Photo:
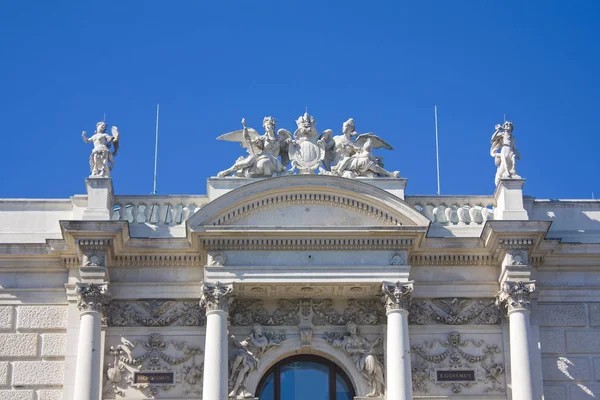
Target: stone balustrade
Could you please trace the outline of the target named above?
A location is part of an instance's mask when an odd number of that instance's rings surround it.
[[[493,204],[494,198],[491,196],[407,196],[405,200],[435,224],[450,225],[482,225],[488,220],[492,220],[494,216]]]
[[[183,223],[208,201],[207,196],[116,196],[113,208],[112,220],[118,220],[129,221],[129,223],[142,223],[154,225],[162,224],[171,225],[179,225]]]

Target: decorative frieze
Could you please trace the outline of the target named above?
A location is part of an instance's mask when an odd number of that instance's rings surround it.
[[[413,266],[477,266],[482,265],[480,266],[496,265],[498,262],[498,256],[481,254],[466,254],[462,253],[460,254],[412,254],[409,259],[409,264]]]
[[[423,393],[429,393],[430,389],[428,385],[433,384],[443,389],[449,389],[453,395],[462,392],[464,388],[473,388],[478,385],[482,387],[479,393],[504,393],[504,364],[496,360],[497,356],[503,353],[497,344],[490,344],[482,340],[462,339],[460,332],[450,332],[445,340],[424,341],[411,347],[413,355],[412,369],[413,391]]]
[[[201,308],[197,301],[189,300],[149,300],[127,301],[120,300],[111,302],[108,321],[109,326],[118,327],[138,327],[189,326],[204,326],[206,322],[205,310]]]
[[[111,296],[107,289],[107,284],[84,284],[78,283],[76,287],[77,299],[77,307],[82,312],[98,312],[104,315],[106,312],[111,301]]]
[[[382,287],[383,296],[382,298],[386,306],[386,313],[395,310],[400,310],[409,311],[412,296],[413,286],[413,282],[397,282],[393,284],[382,283]]]
[[[183,341],[165,341],[161,335],[153,333],[144,341],[130,341],[123,337],[121,339],[121,344],[109,346],[107,353],[109,362],[105,369],[104,398],[114,398],[115,395],[126,396],[127,389],[132,388],[152,397],[156,396],[162,391],[169,391],[177,385],[181,387],[184,395],[190,394],[201,395],[202,380],[203,352],[199,346],[192,346]]]
[[[509,315],[512,311],[529,311],[531,306],[530,300],[531,294],[536,290],[535,282],[526,282],[518,281],[520,282],[504,281],[501,286],[501,290],[497,293],[496,303],[501,309],[505,309]]]
[[[519,249],[528,250],[532,248],[535,244],[535,239],[529,238],[514,238],[509,239],[499,239],[499,247],[506,250],[514,250]]]
[[[412,301],[409,316],[409,323],[417,325],[433,325],[437,324],[446,325],[496,325],[501,323],[501,314],[493,299],[479,300],[460,298],[442,298],[438,299]]]
[[[191,267],[202,266],[202,259],[200,256],[190,255],[124,255],[120,256],[115,256],[112,261],[112,266],[117,267],[146,267],[150,266],[155,267],[161,267],[165,266],[174,267]]]
[[[297,326],[300,322],[299,309],[300,311],[300,304],[298,300],[294,301],[285,299],[281,299],[277,302],[277,306],[274,311],[269,311],[265,308],[262,300],[256,299],[235,300],[230,311],[230,320],[232,325],[241,326],[249,326],[255,323],[259,323],[268,326]]]
[[[233,298],[232,298],[231,294],[233,291],[233,286],[230,284],[223,284],[219,282],[214,284],[205,282],[202,287],[202,293],[200,301],[200,306],[205,307],[207,313],[214,311],[221,311],[228,312],[229,306]]]
[[[310,238],[292,238],[288,239],[274,238],[261,238],[249,239],[245,238],[241,239],[206,239],[202,240],[202,245],[208,250],[318,250],[389,250],[408,249],[412,247],[414,243],[413,239],[384,238],[336,239],[324,238],[320,239]]]
[[[351,321],[359,325],[372,325],[385,324],[386,320],[383,304],[378,300],[369,300],[349,299],[346,308],[341,312],[336,311],[333,307],[333,301],[331,299],[327,299],[317,302],[313,300],[312,305],[314,314],[312,321],[315,325],[345,325]]]

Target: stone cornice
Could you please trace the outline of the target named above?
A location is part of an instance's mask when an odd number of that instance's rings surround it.
[[[371,238],[367,239],[361,238],[352,239],[326,238],[292,238],[286,239],[281,238],[264,238],[208,239],[202,239],[202,246],[208,250],[301,250],[305,249],[326,250],[386,250],[409,249],[413,247],[414,243],[414,239],[390,238]]]

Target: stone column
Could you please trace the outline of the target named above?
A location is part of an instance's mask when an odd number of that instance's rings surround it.
[[[509,319],[510,341],[510,352],[511,374],[512,400],[534,400],[534,391],[531,366],[531,352],[530,348],[531,338],[530,311],[530,295],[535,289],[535,282],[521,282],[506,281],[501,284],[501,289],[497,296],[497,305],[506,311]]]
[[[110,303],[111,297],[107,290],[106,284],[77,284],[76,292],[78,296],[77,305],[81,313],[78,342],[77,365],[75,374],[74,393],[74,399],[81,400],[100,400],[102,361],[101,328],[102,316]]]
[[[203,381],[203,400],[225,400],[229,398],[228,393],[228,341],[227,326],[228,308],[232,298],[231,296],[233,289],[232,285],[224,285],[218,282],[215,284],[204,283],[202,289],[202,294],[200,302],[200,306],[206,308],[206,325],[204,370]]]
[[[413,287],[413,282],[408,282],[404,283],[398,282],[394,284],[388,284],[384,283],[382,286],[383,295],[386,306],[387,323],[386,352],[386,400],[412,400],[412,385],[410,351],[408,323],[408,312],[410,304]]]

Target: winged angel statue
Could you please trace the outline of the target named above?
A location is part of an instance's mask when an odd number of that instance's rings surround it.
[[[291,173],[295,168],[302,174],[313,174],[317,168],[321,174],[342,176],[347,178],[366,177],[399,177],[399,171],[390,172],[384,169],[382,157],[377,157],[372,154],[373,149],[383,148],[393,150],[392,146],[372,133],[359,134],[355,132],[354,119],[349,119],[342,126],[342,135],[334,136],[332,129],[327,129],[321,134],[317,131],[315,118],[305,113],[296,120],[297,128],[293,135],[285,129],[279,129],[276,134],[275,124],[276,120],[271,117],[264,117],[263,124],[266,134],[260,135],[256,130],[247,127],[244,118],[242,121],[243,129],[222,135],[216,139],[237,142],[247,149],[248,156],[239,158],[232,167],[220,172],[218,176],[223,177],[232,175],[236,177],[269,177]],[[286,171],[287,165],[291,160],[291,169]]]
[[[276,120],[269,116],[264,118],[263,123],[265,134],[261,136],[256,130],[247,127],[245,119],[242,119],[242,123],[243,129],[221,135],[216,139],[234,142],[239,142],[241,146],[247,149],[248,156],[238,158],[232,167],[218,173],[218,177],[232,176],[253,178],[254,177],[269,177],[283,174],[286,170],[287,164],[289,163],[288,146],[291,139],[291,133],[283,128],[276,132]]]
[[[106,133],[107,125],[104,121],[101,121],[96,124],[96,130],[93,135],[89,138],[86,137],[86,132],[82,130],[82,138],[85,143],[93,143],[94,147],[90,156],[89,162],[91,173],[90,177],[109,177],[110,173],[114,166],[114,158],[117,154],[119,147],[119,132],[117,126],[112,126],[111,130],[112,136]],[[111,144],[114,149],[115,150],[111,151]]]

